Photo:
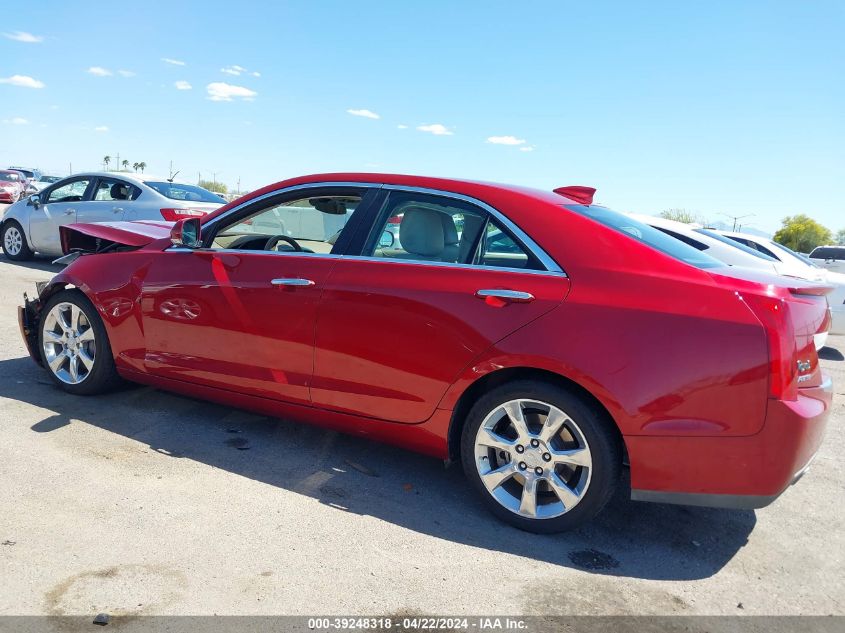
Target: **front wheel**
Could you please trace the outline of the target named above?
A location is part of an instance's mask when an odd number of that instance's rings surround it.
[[[24,232],[21,226],[17,221],[9,220],[3,225],[2,234],[2,242],[4,253],[10,260],[17,261],[22,261],[31,259],[33,254],[32,250],[28,246]]]
[[[39,344],[43,363],[55,383],[66,392],[81,395],[89,395],[109,391],[120,383],[105,328],[93,304],[79,290],[64,290],[51,297],[42,311],[39,326]]]
[[[503,385],[482,396],[471,409],[462,433],[461,456],[465,472],[494,514],[515,527],[535,533],[554,533],[578,527],[595,516],[612,496],[620,475],[622,457],[620,440],[611,420],[593,404],[566,390],[548,383],[526,380]]]

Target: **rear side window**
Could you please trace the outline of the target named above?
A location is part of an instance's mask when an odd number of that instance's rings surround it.
[[[818,247],[814,249],[810,255],[810,258],[814,259],[835,260],[845,260],[845,247],[836,247],[827,246],[823,247]]]
[[[668,235],[687,244],[692,247],[700,251],[704,251],[710,248],[709,246],[699,241],[687,236],[662,227],[654,227]]]
[[[701,269],[724,267],[723,263],[687,244],[652,227],[633,219],[628,216],[597,205],[566,205],[566,208],[596,221],[683,262]]]
[[[189,202],[205,202],[222,204],[226,202],[223,198],[207,190],[197,186],[181,183],[145,181],[145,184],[164,196],[170,199]]]
[[[754,250],[767,256],[773,259],[780,259],[770,250],[758,243],[752,240],[749,240],[730,235],[726,236],[737,243],[745,246],[750,249]]]

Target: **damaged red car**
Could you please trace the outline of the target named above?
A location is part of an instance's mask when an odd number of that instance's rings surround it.
[[[637,500],[752,509],[769,504],[805,471],[821,443],[833,390],[821,369],[812,338],[827,321],[826,286],[726,266],[699,251],[629,217],[592,203],[592,188],[567,187],[550,192],[493,184],[410,176],[346,173],[300,177],[263,188],[204,217],[168,222],[77,224],[61,228],[66,267],[19,309],[21,328],[31,354],[61,389],[74,394],[100,394],[124,379],[275,416],[302,420],[462,463],[468,479],[494,514],[517,527],[540,533],[574,528],[595,516],[613,495],[625,463],[630,465],[631,497]]]

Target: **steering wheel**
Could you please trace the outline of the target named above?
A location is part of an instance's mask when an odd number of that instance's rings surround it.
[[[284,241],[291,245],[295,251],[300,252],[304,249],[292,238],[281,234],[277,234],[270,237],[265,244],[263,250],[268,251],[275,250],[279,241]]]

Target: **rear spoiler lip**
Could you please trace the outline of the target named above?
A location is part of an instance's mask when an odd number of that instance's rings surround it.
[[[835,290],[834,286],[824,285],[809,285],[807,286],[788,286],[787,288],[791,294],[797,295],[826,296]]]

